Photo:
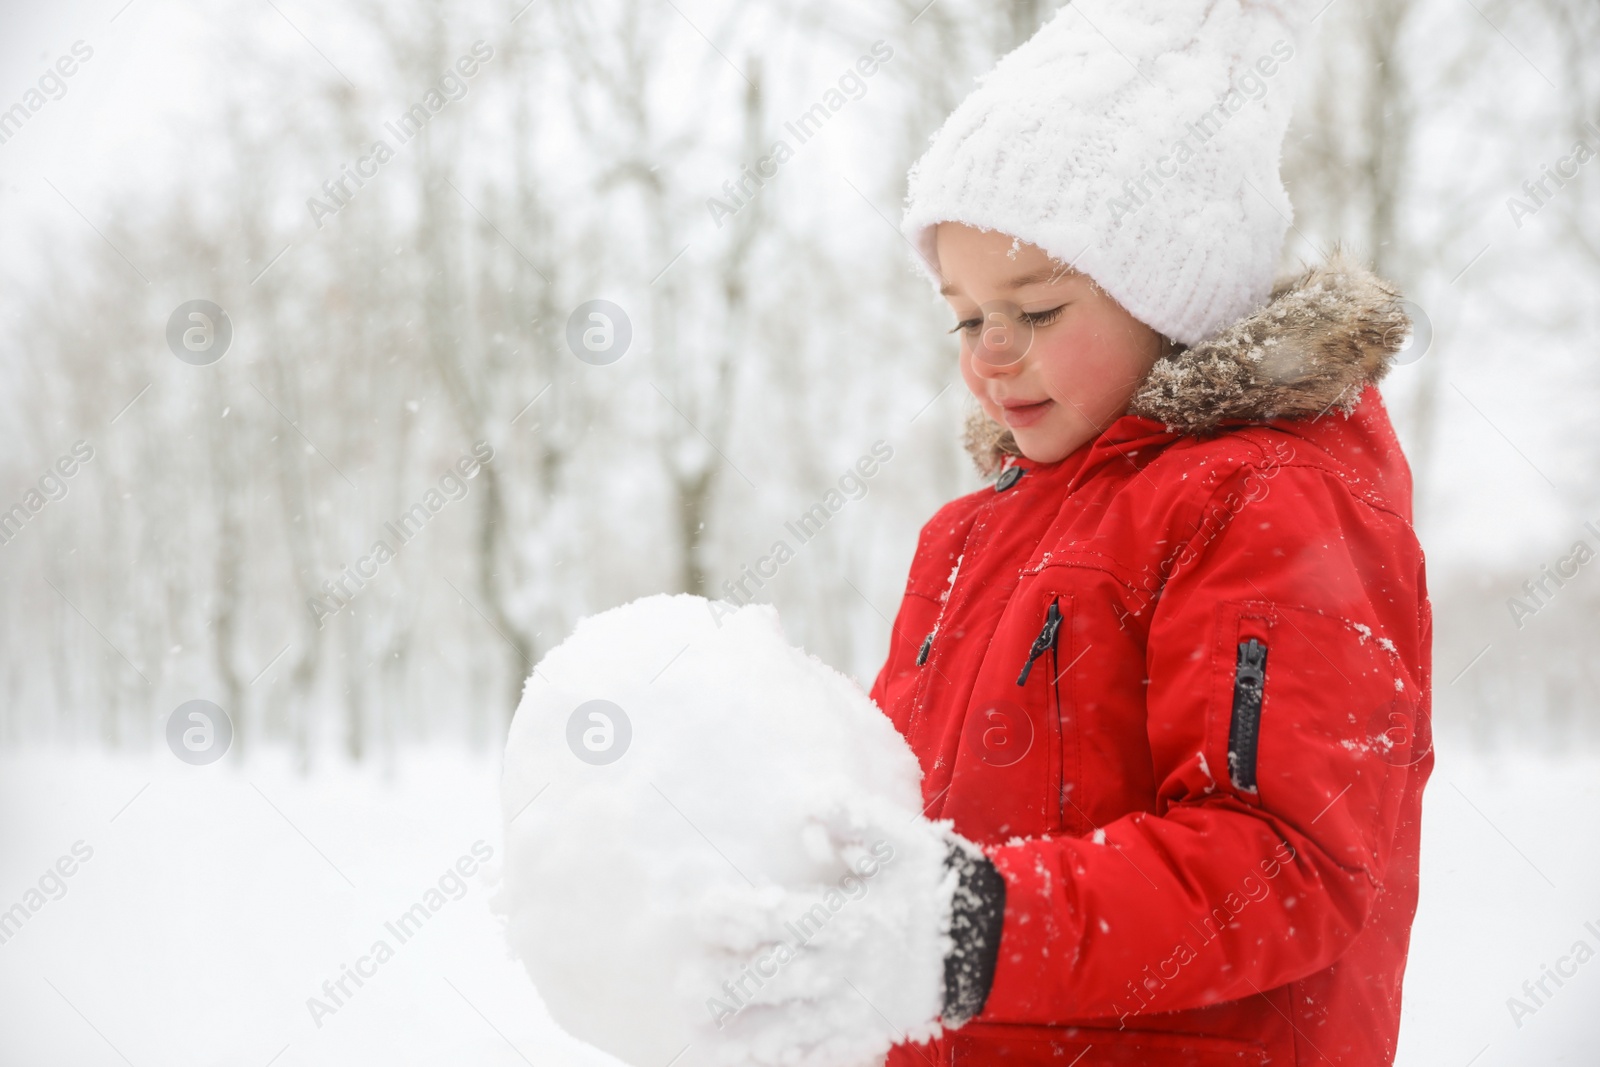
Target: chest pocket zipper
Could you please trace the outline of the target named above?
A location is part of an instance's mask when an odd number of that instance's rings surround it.
[[[1059,627],[1063,618],[1057,602],[1052,601],[1049,607],[1044,625],[1030,648],[1027,659],[1015,683],[1020,687],[1025,685],[1035,661],[1047,651],[1053,650],[1056,646]]]
[[[1066,828],[1067,789],[1068,785],[1062,747],[1064,726],[1058,687],[1059,630],[1064,618],[1057,599],[1051,599],[1042,628],[1030,647],[1027,658],[1015,682],[1019,687],[1025,685],[1036,661],[1048,653],[1048,667],[1053,676],[1047,684],[1048,707],[1045,723],[1050,759],[1049,778],[1054,782],[1053,795],[1046,798],[1046,802],[1053,810],[1054,824],[1057,829]]]
[[[1252,638],[1238,645],[1228,756],[1230,776],[1235,788],[1252,793],[1257,792],[1257,757],[1261,716],[1264,694],[1267,646]]]

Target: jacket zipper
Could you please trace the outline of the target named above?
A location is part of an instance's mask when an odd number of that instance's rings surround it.
[[[1056,783],[1056,827],[1065,833],[1066,827],[1067,788],[1068,782],[1065,760],[1064,737],[1066,725],[1063,720],[1059,683],[1061,675],[1059,641],[1053,640],[1049,653],[1049,668],[1052,680],[1049,685],[1049,722],[1053,736],[1051,746],[1053,773]],[[1053,600],[1052,609],[1056,606]]]
[[[937,630],[937,625],[925,638],[921,646],[915,662],[919,667],[925,664],[929,656]]]
[[[1062,618],[1057,601],[1051,601],[1043,627],[1030,648],[1027,659],[1016,681],[1017,686],[1025,685],[1035,661],[1047,651],[1055,648],[1058,631]]]
[[[1228,756],[1230,776],[1236,788],[1253,793],[1257,791],[1257,754],[1264,693],[1267,647],[1256,639],[1252,638],[1238,644]]]

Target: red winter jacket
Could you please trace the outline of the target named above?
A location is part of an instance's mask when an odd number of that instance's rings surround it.
[[[1006,880],[1007,900],[995,979],[982,1015],[926,1046],[897,1046],[889,1067],[935,1064],[1091,1065],[1379,1065],[1393,1062],[1409,933],[1417,897],[1420,797],[1429,772],[1430,617],[1421,552],[1411,525],[1411,477],[1375,385],[1407,330],[1392,289],[1338,261],[1280,290],[1268,306],[1211,341],[1159,362],[1124,417],[1064,461],[1040,465],[1009,454],[996,484],[944,506],[923,529],[885,664],[871,693],[919,755],[927,812],[983,846]],[[1012,445],[989,422],[991,459]]]

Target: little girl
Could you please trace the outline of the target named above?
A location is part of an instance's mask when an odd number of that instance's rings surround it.
[[[1395,290],[1340,256],[1280,287],[1271,284],[1291,211],[1277,172],[1301,12],[1288,0],[1133,0],[1114,6],[1071,5],[998,66],[948,120],[912,173],[904,229],[956,316],[962,378],[978,403],[966,444],[993,485],[946,505],[924,526],[874,697],[919,756],[927,811],[985,852],[962,873],[941,1038],[894,1049],[889,1064],[1381,1065],[1393,1062],[1409,931],[1416,904],[1421,793],[1429,771],[1430,616],[1407,467],[1376,386],[1408,332]]]

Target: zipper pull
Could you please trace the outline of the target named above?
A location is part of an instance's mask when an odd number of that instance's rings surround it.
[[[920,667],[925,664],[929,656],[937,629],[936,628],[928,634],[921,645],[916,661],[916,665]]]
[[[1057,601],[1052,601],[1048,610],[1044,626],[1030,648],[1027,660],[1016,682],[1019,687],[1025,685],[1035,661],[1056,644],[1058,631],[1062,618]]]
[[[1267,647],[1254,638],[1239,644],[1236,672],[1236,684],[1250,690],[1260,690],[1264,685]]]
[[[1268,648],[1257,639],[1251,638],[1238,644],[1228,755],[1230,778],[1237,788],[1254,794],[1257,790],[1257,760]]]

